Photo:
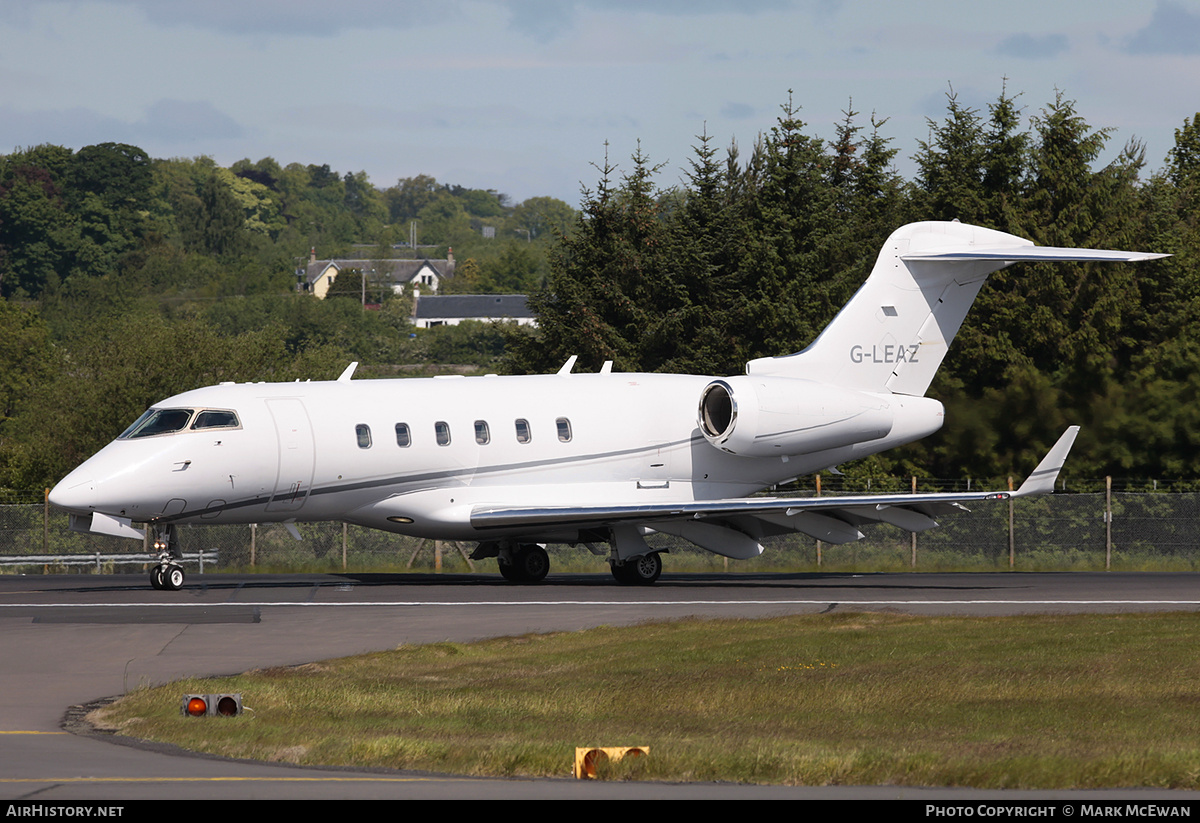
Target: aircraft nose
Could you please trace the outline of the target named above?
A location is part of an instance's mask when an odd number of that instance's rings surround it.
[[[96,485],[94,480],[77,478],[72,475],[67,476],[50,491],[48,498],[52,505],[70,512],[87,513],[94,510]]]

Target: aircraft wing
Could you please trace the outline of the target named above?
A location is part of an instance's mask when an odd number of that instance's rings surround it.
[[[796,498],[769,497],[603,506],[499,507],[479,506],[472,510],[471,523],[476,529],[527,527],[533,531],[563,528],[604,528],[641,527],[679,536],[716,553],[741,559],[762,553],[761,538],[797,531],[830,543],[849,543],[864,537],[858,526],[871,522],[885,522],[909,531],[921,531],[938,526],[935,516],[967,510],[965,504],[977,501],[993,501],[1051,492],[1080,427],[1070,426],[1017,491],[905,494],[900,493]]]

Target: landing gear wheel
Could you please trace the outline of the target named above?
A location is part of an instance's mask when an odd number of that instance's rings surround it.
[[[150,581],[154,589],[176,591],[182,588],[185,576],[183,568],[173,561],[182,561],[183,557],[179,547],[177,536],[174,525],[155,525],[154,550],[157,554],[157,563],[151,570]]]
[[[659,553],[655,552],[631,558],[622,563],[612,563],[611,568],[613,576],[620,584],[650,585],[656,582],[662,572],[662,562]]]
[[[624,584],[628,584],[632,582],[629,574],[624,563],[619,563],[614,561],[610,561],[610,570],[614,579],[619,583]]]
[[[513,566],[517,571],[520,581],[533,583],[542,581],[547,575],[550,567],[548,554],[541,546],[534,544],[522,544],[513,558]]]
[[[184,583],[185,575],[183,568],[176,565],[169,565],[162,574],[162,581],[164,590],[177,591],[181,589]]]
[[[534,583],[539,582],[547,576],[550,566],[548,554],[542,547],[536,544],[523,544],[511,550],[511,562],[505,563],[503,558],[499,558],[498,565],[501,575],[510,582],[525,583]]]

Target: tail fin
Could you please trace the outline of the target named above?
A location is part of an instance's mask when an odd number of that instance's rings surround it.
[[[994,230],[953,222],[920,222],[901,227],[888,238],[867,281],[829,325],[808,348],[794,355],[756,359],[747,363],[748,374],[801,377],[853,389],[921,396],[925,393],[988,274],[1020,261],[1139,261],[1167,256],[1132,252],[1036,247],[1031,241]]]

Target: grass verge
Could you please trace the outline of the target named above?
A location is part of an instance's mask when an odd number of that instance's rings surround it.
[[[217,679],[189,680],[133,693],[88,718],[102,728],[219,755],[306,764],[426,770],[476,775],[568,775],[575,746],[649,745],[651,753],[616,776],[679,781],[714,780],[767,783],[937,785],[1000,788],[1130,787],[1200,788],[1200,657],[1194,652],[1200,614],[1175,614],[934,618],[870,613],[789,617],[766,620],[687,621],[497,639],[471,644],[441,643]],[[178,714],[182,693],[240,692],[249,711],[240,718],[191,719]]]

